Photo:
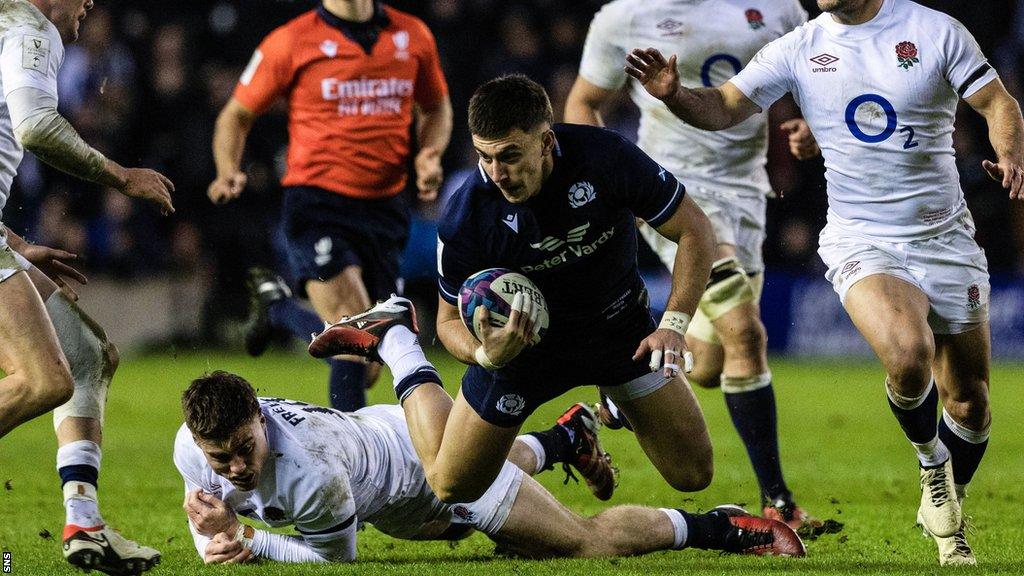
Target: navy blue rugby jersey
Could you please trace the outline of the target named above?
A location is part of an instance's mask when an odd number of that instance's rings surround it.
[[[671,218],[685,194],[685,188],[676,178],[629,141],[609,130],[582,125],[556,124],[553,128],[556,138],[553,169],[539,193],[520,205],[508,202],[482,169],[468,177],[449,200],[439,227],[438,262],[440,296],[447,302],[458,307],[458,291],[465,279],[484,268],[500,267],[518,271],[535,282],[546,298],[550,315],[549,331],[541,347],[558,335],[566,336],[598,328],[591,323],[611,320],[627,310],[648,312],[645,303],[639,303],[643,290],[636,259],[637,247],[636,216],[657,227]]]

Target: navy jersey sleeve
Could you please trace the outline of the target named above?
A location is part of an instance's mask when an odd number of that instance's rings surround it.
[[[670,219],[685,195],[685,187],[677,180],[673,174],[661,166],[634,144],[622,138],[618,156],[613,164],[617,174],[617,188],[623,195],[622,199],[625,205],[635,216],[644,220],[651,226],[656,228]]]
[[[477,240],[472,218],[471,195],[470,193],[474,176],[469,177],[466,182],[452,197],[443,216],[438,232],[437,255],[439,295],[448,303],[457,306],[459,289],[464,281],[472,274],[486,267],[481,264],[480,244]]]

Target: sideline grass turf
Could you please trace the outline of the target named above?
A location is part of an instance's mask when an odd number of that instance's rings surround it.
[[[192,352],[179,355],[139,357],[123,361],[109,396],[100,489],[101,508],[107,520],[129,537],[162,550],[164,562],[150,573],[160,575],[239,574],[405,574],[488,575],[699,574],[762,575],[766,572],[796,574],[943,574],[960,570],[939,569],[934,545],[913,526],[918,499],[916,462],[885,402],[881,371],[875,364],[775,360],[772,364],[778,398],[784,472],[800,504],[816,516],[844,522],[845,530],[809,542],[807,559],[778,559],[726,556],[700,551],[662,552],[635,559],[528,561],[495,558],[491,542],[479,534],[457,544],[400,542],[369,529],[360,533],[359,562],[353,565],[289,566],[270,563],[239,567],[204,567],[196,554],[180,507],[184,488],[171,460],[174,434],[181,421],[179,397],[187,383],[205,370],[224,369],[238,372],[258,386],[261,394],[324,403],[327,366],[296,353],[269,354],[258,359],[220,353]],[[969,536],[981,565],[972,574],[1024,574],[1024,460],[1023,365],[996,365],[992,375],[993,440],[964,507],[977,528]],[[0,549],[11,552],[11,574],[27,575],[73,574],[61,555],[59,539],[63,520],[51,417],[45,415],[0,441]],[[627,431],[602,431],[602,439],[621,471],[621,484],[611,502],[705,510],[723,502],[745,503],[756,509],[757,487],[751,468],[717,390],[698,390],[715,446],[715,478],[710,488],[693,496],[674,492],[662,481]],[[539,478],[558,498],[580,513],[593,514],[604,508],[583,485],[563,484],[561,472],[544,472]],[[594,401],[594,390],[580,388],[538,410],[523,429],[545,428],[574,400]],[[456,391],[463,367],[445,355],[432,352],[450,391]],[[371,393],[372,402],[394,402],[387,371]]]

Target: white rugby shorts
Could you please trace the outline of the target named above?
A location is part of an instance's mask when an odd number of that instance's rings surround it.
[[[521,469],[506,460],[495,480],[485,493],[475,502],[460,504],[447,504],[440,501],[427,484],[421,462],[415,452],[402,408],[396,405],[377,405],[361,409],[358,413],[367,413],[387,420],[398,434],[402,446],[392,452],[392,461],[388,463],[391,470],[417,478],[406,494],[389,496],[393,503],[366,520],[377,529],[396,538],[415,539],[423,533],[428,524],[440,522],[469,525],[489,535],[496,534],[504,525],[508,518],[525,474]]]
[[[928,297],[930,305],[928,323],[935,334],[957,334],[971,330],[988,320],[988,310],[990,287],[985,253],[974,240],[975,227],[970,212],[965,212],[956,228],[934,237],[907,242],[893,243],[849,234],[829,224],[820,233],[818,253],[828,268],[826,276],[843,302],[852,286],[865,277],[877,274],[886,274],[900,279],[917,287]]]
[[[736,256],[741,265],[748,274],[761,273],[764,269],[762,250],[765,236],[767,198],[763,195],[743,195],[728,191],[712,190],[701,187],[687,187],[686,192],[707,216],[711,223],[719,244],[730,244],[736,246]],[[661,236],[656,230],[645,224],[640,226],[641,234],[670,271],[674,262],[677,244]]]

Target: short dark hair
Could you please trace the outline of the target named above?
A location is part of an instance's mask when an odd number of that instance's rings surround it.
[[[522,74],[512,74],[493,79],[478,87],[471,98],[469,106],[468,121],[471,134],[483,138],[502,138],[517,128],[527,132],[545,122],[549,124],[553,123],[553,114],[549,97],[541,85]]]
[[[221,441],[229,439],[238,429],[247,424],[261,412],[255,391],[250,383],[240,376],[224,371],[218,370],[195,379],[182,395],[182,407],[187,427],[196,437],[204,440]]]

